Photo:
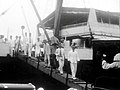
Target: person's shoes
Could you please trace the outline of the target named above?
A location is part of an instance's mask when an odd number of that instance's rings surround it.
[[[31,57],[31,56],[29,56],[28,58],[30,61]]]
[[[51,68],[51,66],[47,66],[47,68]]]
[[[76,80],[78,78],[74,77],[73,76],[73,80]]]
[[[60,72],[61,75],[63,75],[63,72]]]

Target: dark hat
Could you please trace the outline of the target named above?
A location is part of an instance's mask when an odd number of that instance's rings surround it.
[[[72,43],[71,46],[71,48],[77,48],[77,47],[76,43]]]
[[[0,35],[0,39],[4,38],[4,35]]]

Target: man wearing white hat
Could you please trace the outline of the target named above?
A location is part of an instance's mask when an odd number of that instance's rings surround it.
[[[76,78],[75,75],[76,77],[77,67],[77,61],[80,61],[77,51],[75,51],[76,45],[75,47],[75,43],[74,42],[71,46],[72,50],[68,52],[68,61],[70,61],[70,64],[72,76],[73,79],[77,79]]]
[[[15,47],[14,44],[14,39],[13,41],[12,36],[10,36],[9,45],[10,55],[13,56],[14,48]]]
[[[44,52],[44,62],[48,65],[46,66],[50,67],[50,44],[49,46],[48,41],[45,40],[44,43],[43,47],[44,51],[43,54]]]
[[[41,55],[41,49],[40,44],[41,46],[40,38],[37,38],[37,40],[35,44],[35,57],[39,58]]]
[[[31,33],[29,33],[29,37],[28,50],[28,56],[31,57],[32,49],[32,44],[33,44],[32,40]]]
[[[23,40],[23,47],[24,55],[27,55],[28,43],[27,32],[25,32],[25,36],[22,30]]]
[[[18,52],[18,50],[17,52],[18,48],[18,40],[19,42],[18,36],[16,36],[14,42],[14,51],[16,56]]]

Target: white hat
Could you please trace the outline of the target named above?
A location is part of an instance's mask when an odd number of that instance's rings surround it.
[[[103,57],[106,57],[106,54],[103,54]]]
[[[67,90],[78,90],[75,88],[70,88]]]

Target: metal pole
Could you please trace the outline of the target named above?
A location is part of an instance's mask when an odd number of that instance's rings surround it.
[[[120,14],[119,16],[119,33],[120,35]],[[119,37],[120,37],[120,36],[119,36]]]
[[[34,0],[30,0],[34,10],[40,23],[41,27],[42,27],[45,34],[48,40],[49,42],[50,40],[50,39],[44,26],[44,24],[43,24],[38,12],[36,7],[33,1]]]
[[[30,34],[30,30],[26,17],[23,6],[21,6],[22,11],[26,24],[29,31]]]
[[[59,35],[60,29],[60,23],[62,10],[62,6],[63,0],[57,0],[56,11],[55,9],[55,14],[54,27],[54,36],[56,36],[59,40],[60,38],[60,33]]]
[[[68,83],[68,81],[69,77],[68,79],[69,71],[68,73],[69,69],[68,71],[69,63],[69,61],[66,61],[67,65],[66,63],[67,70],[66,75],[66,80],[65,84],[67,85]]]
[[[119,1],[119,34],[120,32],[120,0]]]

